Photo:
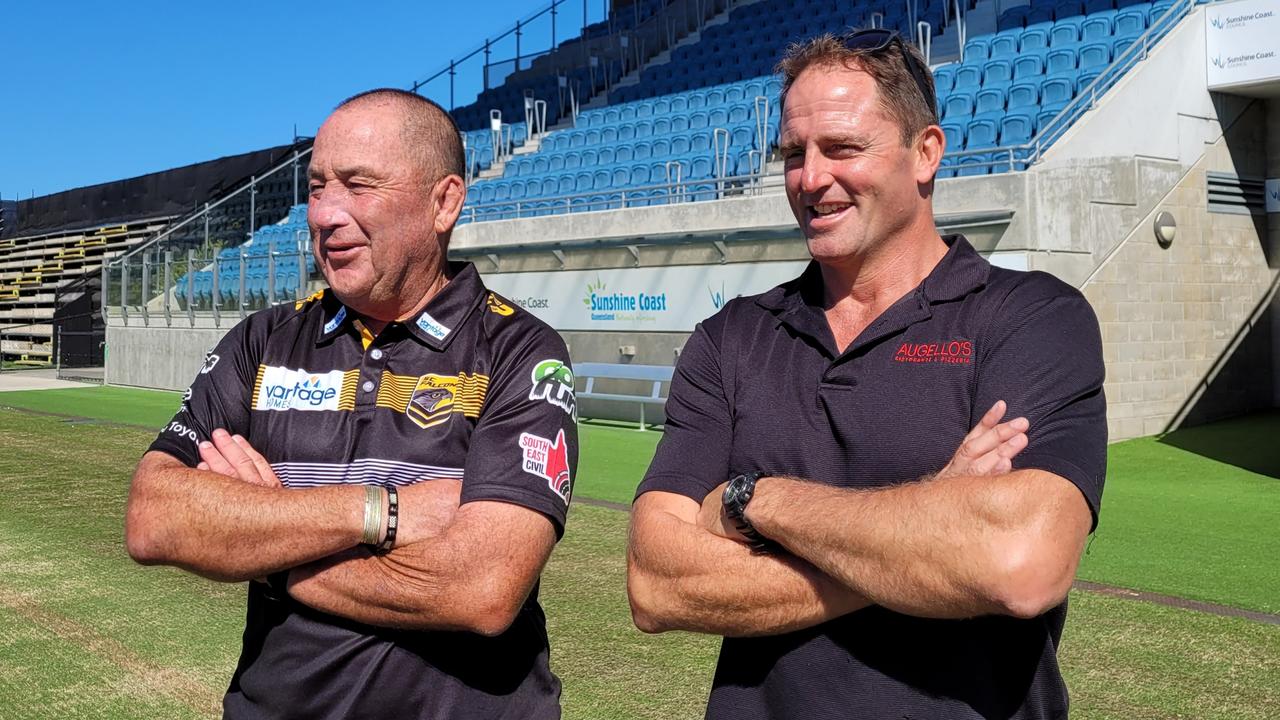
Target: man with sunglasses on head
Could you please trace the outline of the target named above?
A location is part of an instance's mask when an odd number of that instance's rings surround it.
[[[1056,662],[1069,589],[1086,539],[1096,522],[1105,471],[1106,424],[1101,347],[1096,318],[1079,292],[1049,275],[994,268],[960,235],[939,236],[930,202],[946,139],[937,122],[932,78],[918,52],[889,30],[869,30],[838,37],[826,35],[792,47],[779,66],[783,77],[781,146],[787,196],[814,261],[800,277],[758,296],[735,299],[696,329],[681,355],[667,406],[667,430],[635,500],[629,549],[629,593],[636,625],[649,633],[680,629],[725,636],[707,710],[707,718],[1065,719],[1068,696]]]

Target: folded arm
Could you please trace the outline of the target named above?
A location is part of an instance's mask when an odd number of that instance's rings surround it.
[[[317,609],[373,625],[414,629],[458,630],[496,636],[510,626],[534,586],[557,540],[553,523],[543,514],[517,505],[492,501],[475,501],[460,506],[449,523],[437,533],[400,546],[380,557],[360,548],[292,570],[289,579],[289,594],[296,600]],[[411,511],[411,502],[402,501],[406,511]]]

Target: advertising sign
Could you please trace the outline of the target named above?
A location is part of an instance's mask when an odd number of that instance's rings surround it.
[[[1205,6],[1206,20],[1206,62],[1209,90],[1219,90],[1274,81],[1280,85],[1280,4],[1273,0],[1240,0],[1232,3],[1215,3]]]
[[[487,286],[534,314],[557,330],[692,332],[696,323],[712,315],[730,299],[742,295],[757,294],[799,276],[807,265],[807,261],[774,262],[566,271],[485,274],[483,279]]]
[[[1265,194],[1265,211],[1268,213],[1280,213],[1280,178],[1271,178],[1265,180],[1264,190]]]

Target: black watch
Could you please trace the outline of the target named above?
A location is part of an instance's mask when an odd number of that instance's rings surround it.
[[[757,553],[766,553],[775,549],[777,545],[759,533],[745,517],[745,511],[754,494],[756,484],[759,479],[771,475],[766,472],[750,472],[732,477],[722,495],[722,500],[726,515],[734,524],[737,530],[747,539],[752,550]]]

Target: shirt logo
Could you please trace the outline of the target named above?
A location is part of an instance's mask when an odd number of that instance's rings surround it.
[[[933,343],[902,343],[898,349],[894,358],[895,362],[911,363],[971,364],[973,348],[971,340],[954,339],[952,340]]]
[[[529,433],[522,433],[519,441],[523,456],[522,466],[525,471],[546,480],[550,488],[568,505],[571,492],[571,480],[570,476],[567,444],[563,428],[558,433],[554,441]]]
[[[215,368],[220,359],[220,357],[211,351],[206,353],[205,359],[200,374],[207,374]]]
[[[442,340],[451,332],[450,328],[440,323],[427,312],[423,312],[419,317],[416,323],[419,328],[433,338],[437,340]]]
[[[323,329],[323,333],[326,334],[330,333],[337,329],[343,322],[346,318],[347,312],[345,305],[340,307],[338,311],[333,318],[326,323]]]
[[[489,292],[486,302],[488,309],[492,312],[501,316],[509,316],[514,313],[514,309],[500,300],[495,294]]]
[[[176,421],[172,421],[166,429],[166,431],[188,439],[193,443],[197,443],[198,439],[195,431]]]
[[[420,427],[425,429],[443,423],[449,419],[453,410],[456,389],[459,383],[459,377],[428,374],[419,378],[406,409],[406,416]]]
[[[300,369],[295,370],[281,367],[263,367],[254,394],[253,409],[268,411],[300,410],[305,411],[335,411],[339,409],[339,392],[343,384],[344,372],[339,370],[322,373],[313,373]]]
[[[560,360],[548,359],[538,362],[531,374],[532,387],[529,396],[530,400],[543,400],[563,410],[576,420],[576,398],[574,390],[574,376],[569,366]]]

